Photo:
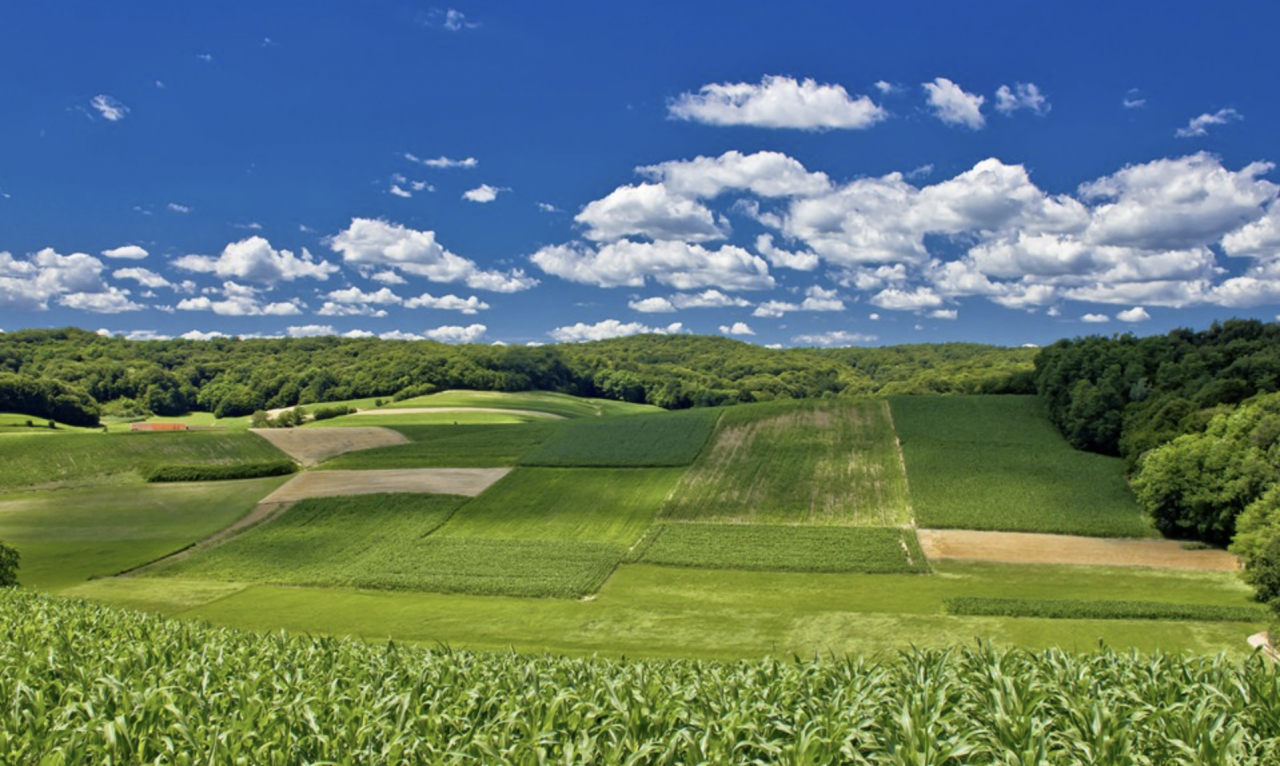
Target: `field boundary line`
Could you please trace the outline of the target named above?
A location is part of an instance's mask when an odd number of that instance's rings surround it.
[[[909,527],[914,529],[916,525],[910,482],[910,477],[906,464],[904,453],[894,417],[890,399],[886,396],[883,400],[890,427],[893,433],[893,438],[899,466],[902,474],[905,492]]]

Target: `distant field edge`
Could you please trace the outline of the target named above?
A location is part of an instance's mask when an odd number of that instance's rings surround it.
[[[1055,619],[1100,619],[1264,623],[1270,620],[1270,612],[1263,606],[1237,606],[1136,601],[1032,599],[969,597],[957,597],[943,600],[947,614],[965,616],[1029,617]]]
[[[929,564],[912,530],[898,527],[822,527],[762,524],[675,523],[658,524],[635,553],[635,560],[641,563],[683,567],[788,572],[888,574],[930,573]]]

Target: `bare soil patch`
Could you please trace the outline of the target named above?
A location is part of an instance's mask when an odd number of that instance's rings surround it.
[[[408,439],[402,434],[391,429],[379,427],[339,427],[327,428],[252,429],[250,430],[307,467],[313,466],[329,459],[349,452],[408,443]]]
[[[312,497],[325,497],[380,493],[425,493],[476,496],[508,473],[510,468],[428,468],[420,469],[329,471],[313,471],[300,474],[265,498],[261,503],[290,503]]]
[[[1237,571],[1240,565],[1237,557],[1225,551],[1213,549],[1187,550],[1178,541],[1162,540],[1082,537],[1078,536],[960,530],[932,530],[920,529],[917,536],[929,560],[946,559],[1013,563],[1148,567],[1153,568],[1214,571]]]
[[[456,412],[477,412],[501,414],[514,414],[547,419],[566,419],[564,416],[552,413],[530,410],[514,409],[471,407],[425,407],[421,408],[400,408],[396,409],[388,408],[361,410],[353,414],[367,416],[390,415],[425,414]]]

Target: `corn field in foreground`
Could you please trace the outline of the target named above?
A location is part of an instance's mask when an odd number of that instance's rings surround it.
[[[429,650],[338,639],[251,634],[9,590],[0,596],[0,761],[7,764],[579,763],[946,764],[1190,764],[1275,763],[1280,742],[1280,673],[1257,657],[1239,664],[1217,657],[999,650],[981,645],[947,651],[912,651],[888,657],[718,663],[686,660],[642,662]]]

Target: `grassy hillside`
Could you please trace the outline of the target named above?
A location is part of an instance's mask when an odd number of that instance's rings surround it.
[[[148,466],[162,464],[205,465],[225,465],[266,462],[287,457],[262,439],[248,432],[175,432],[122,434],[83,433],[15,435],[0,437],[0,490],[37,485],[74,485],[109,481],[120,482],[139,481],[140,470]]]
[[[693,567],[796,572],[927,573],[928,565],[912,530],[891,528],[839,528],[788,526],[761,524],[700,524],[663,524],[654,533],[641,559],[643,563]]]
[[[0,436],[19,434],[30,434],[35,433],[46,434],[69,433],[88,433],[97,432],[101,429],[82,428],[54,422],[52,429],[49,425],[51,421],[22,414],[6,413],[0,413]]]
[[[563,421],[541,421],[524,424],[461,425],[390,425],[413,443],[360,451],[340,456],[325,464],[326,469],[354,470],[441,467],[500,467],[513,465],[565,425]]]
[[[490,411],[478,410],[453,411],[441,408],[437,411],[405,412],[388,407],[380,410],[375,410],[307,423],[302,428],[323,427],[416,426],[467,426],[538,423],[547,422],[547,417],[538,413],[529,413],[517,410]]]
[[[952,397],[892,397],[892,412],[903,450],[917,522],[923,528],[953,528],[1130,537],[1157,536],[1125,482],[1123,460],[1073,450],[1049,422],[1038,398],[1027,396],[956,396]]]
[[[659,412],[659,408],[653,406],[605,399],[593,399],[545,391],[501,392],[453,390],[386,404],[387,408],[463,407],[528,410],[555,414],[566,418],[599,417]]]
[[[708,447],[686,474],[661,515],[671,520],[878,526],[906,525],[911,522],[907,487],[886,401],[875,398],[850,401],[817,400],[736,406],[725,410]]]
[[[566,425],[519,461],[522,465],[563,467],[669,467],[690,465],[699,454],[711,433],[722,410],[717,409],[700,409],[631,416],[595,421],[583,420]]]
[[[55,591],[81,583],[92,577],[107,576],[148,563],[215,533],[248,514],[257,502],[284,482],[284,477],[254,480],[172,485],[115,486],[0,496],[0,539],[14,545],[23,557],[18,577],[22,585]]]

